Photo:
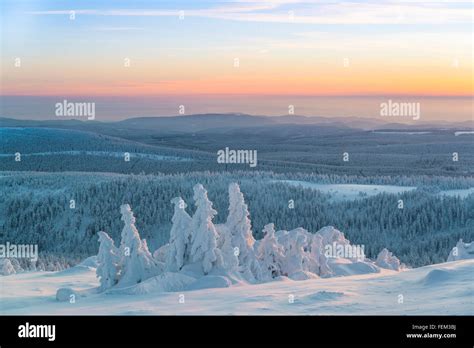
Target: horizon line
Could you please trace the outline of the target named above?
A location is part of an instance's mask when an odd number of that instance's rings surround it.
[[[338,119],[358,119],[378,121],[385,124],[415,125],[420,123],[406,122],[398,122],[390,117],[386,119],[379,119],[375,117],[365,116],[333,116],[315,115],[295,114],[291,115],[287,114],[274,115],[262,114],[251,114],[233,111],[235,112],[221,112],[223,113],[215,112],[202,113],[184,114],[177,114],[150,116],[131,116],[120,119],[102,120],[87,120],[75,117],[66,117],[44,118],[39,119],[21,118],[0,115],[0,119],[8,119],[27,122],[28,121],[36,122],[49,121],[77,121],[87,123],[111,123],[134,119],[157,118],[172,118],[200,116],[237,116],[260,117],[276,118],[283,117],[294,118],[301,117],[311,119],[311,118]],[[431,124],[456,124],[470,122],[474,122],[471,120],[461,120],[450,122],[443,120],[425,120],[426,123]]]
[[[402,94],[398,93],[390,94],[391,93],[383,94],[263,94],[241,93],[194,93],[190,94],[146,94],[132,95],[110,94],[100,94],[96,95],[90,94],[0,94],[0,97],[76,97],[123,98],[135,98],[146,97],[150,98],[155,97],[188,97],[211,96],[217,97],[234,96],[257,97],[332,97],[339,98],[343,97],[348,98],[355,97],[353,98],[368,97],[412,97],[435,98],[474,98],[474,94],[469,95],[459,94],[452,95],[440,94],[439,95],[433,94]]]

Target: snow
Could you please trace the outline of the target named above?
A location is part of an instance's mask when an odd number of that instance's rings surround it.
[[[76,298],[78,294],[72,289],[70,288],[59,288],[56,294],[56,300],[61,302],[70,301],[72,297]]]
[[[101,282],[101,289],[104,290],[116,285],[118,281],[120,256],[118,248],[115,247],[114,242],[106,232],[100,231],[99,234],[99,240],[100,244],[99,251],[97,258],[98,262],[96,273]]]
[[[334,259],[332,258],[328,260],[329,267],[331,270],[331,276],[347,276],[363,274],[370,273],[375,273],[380,272],[380,269],[375,265],[369,262],[357,261],[351,261],[347,259],[342,258],[338,258]]]
[[[110,290],[102,293],[90,293],[74,303],[56,301],[56,289],[70,288],[76,291],[97,287],[99,283],[92,268],[79,273],[52,277],[50,272],[34,272],[20,273],[2,277],[0,285],[0,315],[40,314],[53,315],[108,315],[227,315],[231,314],[250,315],[411,315],[472,315],[474,311],[474,285],[473,281],[474,260],[461,260],[397,272],[389,270],[367,274],[342,277],[313,279],[294,281],[284,277],[278,278],[271,282],[251,285],[240,283],[226,288],[205,288],[191,291],[193,279],[188,279],[181,275],[177,278],[170,275],[170,281],[179,292],[167,292],[158,281],[167,275],[155,277],[134,286],[134,291],[118,293]],[[200,281],[215,286],[214,276]],[[403,295],[403,303],[398,303],[399,295]],[[291,294],[295,300],[292,304],[288,299]],[[178,301],[184,297],[184,304]]]
[[[46,156],[63,155],[78,156],[83,155],[101,157],[108,157],[123,158],[125,152],[101,151],[60,151],[48,152],[26,153],[22,153],[22,156]],[[183,157],[170,156],[153,154],[143,153],[130,153],[131,158],[140,158],[158,161],[192,161],[192,159]],[[15,156],[12,154],[4,153],[0,153],[0,158],[5,157],[10,157]]]
[[[91,256],[85,259],[80,263],[78,264],[81,266],[96,268],[98,267],[98,260],[97,256]]]
[[[474,134],[474,131],[457,131],[453,134],[456,136],[463,135],[469,135]]]
[[[7,259],[0,259],[0,275],[9,275],[17,273],[12,263],[9,259],[5,258]]]
[[[389,250],[383,248],[375,262],[365,257],[364,245],[352,245],[342,232],[331,226],[325,226],[314,234],[301,227],[288,231],[284,230],[276,231],[273,223],[264,226],[264,238],[257,243],[253,237],[248,208],[238,185],[232,183],[229,188],[229,214],[225,225],[214,225],[212,220],[217,213],[208,197],[206,189],[199,183],[194,188],[195,212],[192,217],[187,214],[185,202],[179,197],[171,200],[175,207],[170,242],[151,254],[145,239],[141,239],[131,207],[127,204],[120,205],[121,219],[124,224],[119,248],[105,231],[98,231],[100,245],[97,257],[90,257],[74,267],[58,272],[25,272],[16,266],[17,260],[4,260],[2,270],[2,310],[7,312],[26,308],[49,311],[40,305],[46,303],[57,310],[56,314],[69,313],[65,307],[57,307],[58,303],[73,305],[69,310],[83,309],[79,314],[145,314],[171,310],[170,303],[176,304],[176,295],[180,296],[179,309],[186,309],[184,292],[192,301],[191,311],[200,308],[210,314],[226,314],[248,310],[248,314],[259,314],[260,309],[277,313],[298,309],[300,304],[305,304],[298,314],[310,314],[307,309],[322,301],[349,311],[358,306],[368,293],[372,293],[372,302],[367,303],[380,310],[377,297],[400,304],[400,296],[414,296],[436,288],[451,292],[450,284],[471,281],[464,268],[474,268],[471,259],[454,270],[452,263],[436,265],[422,274],[419,270],[407,270]],[[448,261],[474,258],[473,244],[460,240],[450,254]],[[249,307],[245,299],[253,305],[268,298],[277,306]],[[461,286],[461,301],[473,293],[468,288]],[[291,309],[281,304],[284,291]],[[80,304],[69,299],[81,296]],[[410,288],[423,287],[412,294]],[[212,305],[221,300],[221,308]],[[235,298],[235,293],[243,293],[241,298]],[[234,306],[239,301],[243,309]],[[323,305],[313,310],[325,310]],[[151,303],[144,307],[145,299]],[[180,311],[173,307],[173,314]],[[405,272],[415,276],[403,276]],[[98,305],[97,311],[91,304]],[[129,303],[137,305],[128,308]],[[110,306],[102,307],[110,301]],[[226,297],[230,302],[225,305]],[[254,293],[256,298],[249,298]],[[360,307],[361,312],[367,307]]]
[[[474,194],[474,187],[470,187],[472,188],[464,189],[458,189],[448,190],[444,190],[438,193],[438,195],[455,197],[456,196],[457,196],[463,199],[470,195],[470,194]]]
[[[214,288],[225,288],[229,287],[233,284],[232,283],[227,277],[221,276],[207,275],[207,276],[200,278],[193,283],[188,286],[187,289],[188,290],[209,289]]]
[[[191,225],[191,248],[190,253],[192,262],[200,262],[204,273],[207,274],[214,268],[222,266],[223,262],[221,253],[217,246],[218,232],[212,220],[217,213],[213,208],[213,204],[208,198],[207,192],[201,184],[194,185],[194,198],[196,206],[196,211],[192,218]]]
[[[120,259],[117,266],[110,266],[106,268],[117,268],[120,272],[120,276],[117,275],[118,286],[125,287],[135,284],[159,274],[162,267],[152,256],[148,248],[146,241],[141,239],[138,231],[135,225],[135,218],[129,204],[123,204],[120,209],[124,226],[121,237],[120,251],[117,251]]]
[[[195,278],[183,274],[166,272],[159,275],[148,279],[138,284],[123,288],[114,288],[107,291],[107,294],[130,295],[140,295],[152,293],[169,292],[174,292],[184,290],[187,286],[196,282]]]
[[[456,245],[451,251],[448,257],[447,261],[453,261],[467,259],[474,259],[474,242],[468,243],[464,243],[462,239],[460,239]]]
[[[388,249],[384,248],[378,255],[375,264],[380,267],[397,271],[400,270],[401,266],[399,259],[392,254]]]
[[[430,134],[433,132],[427,131],[374,131],[371,133],[382,134],[403,135],[417,135]]]
[[[172,271],[176,271],[180,270],[189,257],[190,239],[190,232],[192,219],[185,210],[187,206],[183,199],[180,197],[176,197],[170,202],[174,204],[174,214],[172,218],[172,222],[173,224],[170,233],[170,240],[167,252],[166,260],[167,262],[167,270]],[[159,254],[153,256],[156,258]]]
[[[330,301],[337,300],[343,297],[345,293],[341,292],[321,291],[319,291],[311,295],[307,296],[307,298],[316,301]]]
[[[223,232],[227,231],[231,238],[227,238],[228,245],[226,255],[226,263],[232,265],[239,265],[247,267],[244,271],[248,273],[248,278],[262,279],[263,275],[259,264],[257,261],[254,248],[255,240],[252,234],[251,225],[248,208],[244,200],[244,197],[237,182],[229,185],[229,212]],[[237,252],[236,256],[231,252],[234,248]],[[232,259],[237,256],[237,260]]]
[[[445,283],[454,279],[455,276],[452,271],[449,270],[435,269],[433,270],[432,270],[423,278],[420,281],[423,285],[428,287],[441,286]]]
[[[382,193],[394,194],[396,195],[418,189],[417,187],[411,186],[383,185],[348,184],[321,184],[304,181],[292,180],[279,180],[276,182],[282,182],[294,186],[299,186],[303,188],[307,188],[319,191],[326,194],[331,194],[331,201],[351,201],[370,197]],[[445,196],[458,196],[461,198],[465,198],[469,195],[474,193],[474,187],[469,187],[471,188],[463,189],[443,190],[437,193],[438,195]]]
[[[299,186],[303,188],[308,188],[317,190],[323,193],[330,194],[333,201],[356,200],[374,196],[381,193],[399,194],[417,189],[416,187],[410,186],[382,185],[347,184],[321,184],[295,180],[280,180],[277,182],[282,182],[294,186]]]
[[[292,280],[298,281],[311,279],[315,279],[320,278],[315,274],[310,272],[304,271],[297,271],[299,272],[295,272],[289,275],[289,278]]]
[[[57,277],[74,276],[81,273],[87,272],[91,270],[97,271],[95,270],[97,269],[87,266],[85,266],[80,264],[73,267],[48,274],[46,277]]]
[[[169,274],[179,273],[197,279],[197,288],[208,287],[225,287],[232,283],[247,282],[251,283],[268,282],[282,275],[294,280],[304,280],[325,277],[377,272],[381,271],[372,261],[365,258],[363,246],[351,245],[342,232],[331,226],[326,226],[314,234],[300,227],[289,231],[283,230],[275,232],[274,223],[267,224],[264,229],[265,237],[257,244],[253,236],[248,209],[238,185],[234,183],[229,186],[229,213],[226,224],[215,226],[212,221],[217,212],[212,208],[213,204],[208,198],[206,189],[200,184],[194,185],[194,198],[197,208],[192,218],[185,212],[186,204],[179,196],[171,201],[174,205],[173,225],[170,234],[170,242],[156,251],[152,256],[148,249],[146,241],[141,239],[135,224],[136,220],[130,206],[126,203],[120,208],[124,225],[121,237],[120,248],[115,247],[114,242],[105,232],[99,231],[99,253],[97,257],[98,265],[96,273],[100,281],[100,291],[117,288],[132,288],[132,292],[136,290],[134,286],[155,277],[156,286],[167,289],[166,279],[157,278],[165,269]],[[390,264],[386,268],[399,270],[399,261],[390,253],[385,256],[383,265]],[[215,278],[201,279],[206,275],[220,276]],[[392,261],[398,262],[397,266],[392,266]],[[74,269],[85,268],[83,264]],[[166,291],[172,291],[173,285]],[[139,293],[143,292],[138,285]]]
[[[278,241],[275,236],[275,231],[273,222],[264,226],[263,233],[264,231],[264,237],[260,242],[258,246],[258,254],[261,265],[262,276],[262,280],[269,280],[282,274],[282,270],[284,261],[284,252],[283,247]]]

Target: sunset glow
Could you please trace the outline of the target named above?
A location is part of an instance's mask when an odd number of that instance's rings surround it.
[[[278,95],[399,95],[442,96],[471,96],[473,79],[471,22],[472,2],[363,1],[349,2],[240,1],[230,2],[133,2],[133,9],[122,1],[80,1],[4,1],[2,5],[2,95],[64,95],[113,96],[227,94]]]

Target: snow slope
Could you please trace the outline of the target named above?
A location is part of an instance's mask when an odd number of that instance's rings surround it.
[[[397,272],[383,269],[378,273],[329,278],[323,278],[295,281],[282,277],[267,283],[252,285],[237,283],[229,287],[199,289],[198,285],[192,290],[173,292],[165,292],[161,285],[154,287],[152,282],[147,282],[146,286],[137,285],[143,291],[114,293],[94,293],[93,288],[99,285],[94,268],[82,265],[71,269],[66,272],[29,272],[0,277],[0,315],[36,314],[59,315],[63,314],[98,315],[104,314],[117,315],[228,315],[368,315],[372,314],[389,315],[472,315],[474,311],[474,260],[460,260]],[[56,290],[69,287],[79,294],[75,303],[56,301]],[[403,295],[403,303],[399,303],[400,295]],[[186,282],[181,282],[184,289]]]

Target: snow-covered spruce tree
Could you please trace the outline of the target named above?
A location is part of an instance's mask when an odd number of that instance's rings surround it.
[[[190,231],[192,219],[185,210],[187,206],[183,199],[181,197],[177,197],[170,200],[174,205],[174,214],[172,218],[172,227],[170,233],[170,239],[166,264],[166,268],[168,271],[175,272],[179,271],[183,266],[187,260],[190,246]]]
[[[315,233],[312,238],[310,249],[310,255],[312,263],[312,267],[311,271],[316,274],[322,277],[326,277],[332,275],[332,272],[328,264],[328,261],[324,251],[323,241],[323,237],[319,233]]]
[[[270,280],[281,275],[282,275],[282,268],[284,260],[284,253],[283,246],[279,244],[275,236],[274,223],[269,224],[265,225],[263,230],[264,236],[259,245],[258,252],[258,257],[263,274],[263,280]]]
[[[16,273],[15,269],[10,260],[11,259],[6,258],[4,259],[0,259],[0,275],[5,275],[3,276],[14,274]]]
[[[384,248],[378,255],[376,260],[375,263],[379,267],[398,271],[399,269],[400,271],[401,265],[399,259],[391,253],[388,249]]]
[[[148,249],[146,242],[141,240],[139,233],[135,225],[135,218],[131,209],[127,203],[121,206],[122,221],[123,221],[125,225],[121,233],[122,238],[120,248],[121,257],[120,266],[120,277],[118,285],[123,286],[133,285],[156,275],[160,273],[159,269]]]
[[[99,247],[99,251],[97,256],[98,266],[96,270],[96,274],[100,281],[100,290],[103,291],[112,287],[117,284],[119,275],[118,265],[120,261],[119,251],[114,244],[114,242],[110,236],[105,232],[101,231],[98,232],[100,245]]]
[[[460,239],[457,243],[455,247],[451,250],[447,260],[447,262],[460,260],[465,259],[470,259],[474,258],[474,244],[473,242],[469,243],[464,243],[462,239]]]
[[[241,272],[249,278],[259,279],[262,275],[262,271],[258,262],[254,248],[255,239],[252,234],[251,223],[249,216],[248,206],[245,202],[244,197],[237,182],[229,185],[229,214],[225,225],[231,234],[233,247],[238,249],[239,268]]]
[[[283,271],[289,276],[298,272],[305,271],[309,270],[309,255],[305,252],[304,248],[307,244],[307,236],[302,233],[294,233],[299,230],[296,229],[289,232],[289,248],[287,247],[285,251],[285,262],[283,266]]]
[[[221,251],[223,262],[223,269],[229,272],[237,272],[239,263],[238,254],[233,246],[232,241],[232,236],[228,228],[224,225],[218,225],[216,227],[219,233],[218,246]]]
[[[192,218],[191,229],[191,247],[190,254],[191,262],[201,262],[203,273],[207,274],[215,267],[222,267],[222,256],[220,251],[217,246],[218,233],[215,226],[212,221],[213,217],[218,213],[212,208],[212,202],[208,199],[207,192],[201,184],[194,185],[194,199],[197,208]]]

